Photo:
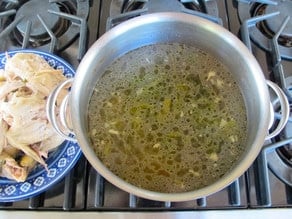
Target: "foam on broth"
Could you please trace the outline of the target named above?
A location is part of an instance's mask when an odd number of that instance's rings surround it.
[[[208,185],[217,180],[229,170],[243,152],[246,135],[246,113],[243,98],[239,89],[230,72],[214,56],[194,47],[173,43],[175,44],[159,44],[141,47],[122,56],[111,64],[97,83],[89,105],[89,134],[95,153],[112,172],[132,184],[149,190],[161,192],[182,192],[197,189]]]

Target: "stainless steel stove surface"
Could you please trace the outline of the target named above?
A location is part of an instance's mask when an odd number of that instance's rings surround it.
[[[267,78],[276,82],[285,92],[289,100],[292,101],[292,38],[291,17],[292,1],[288,0],[259,1],[249,0],[228,1],[218,0],[155,0],[91,0],[50,0],[46,1],[24,0],[5,0],[0,2],[0,52],[18,48],[33,48],[51,52],[63,57],[76,68],[83,55],[93,42],[110,28],[128,19],[147,13],[151,13],[159,11],[179,11],[208,19],[225,27],[245,42],[259,62]],[[208,216],[227,217],[243,217],[255,218],[261,216],[272,218],[279,214],[282,218],[287,218],[292,215],[292,151],[290,143],[292,139],[292,124],[290,119],[284,131],[280,135],[266,143],[262,152],[248,171],[228,187],[212,195],[196,200],[184,202],[160,202],[143,199],[127,193],[109,183],[92,168],[85,158],[81,157],[79,161],[63,180],[50,188],[45,192],[27,200],[7,203],[0,203],[0,217],[21,218],[47,217],[96,217],[111,218],[118,215],[124,218],[138,217],[143,218],[155,217],[160,218],[176,218],[196,216],[203,218]],[[276,98],[273,107],[278,108]],[[281,117],[280,111],[274,116]]]

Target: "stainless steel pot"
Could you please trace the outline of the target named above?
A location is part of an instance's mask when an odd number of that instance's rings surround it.
[[[104,177],[113,184],[128,192],[145,198],[162,201],[183,201],[195,199],[209,195],[222,189],[239,177],[248,169],[258,155],[267,136],[271,118],[271,112],[269,94],[267,83],[259,65],[253,56],[239,39],[222,27],[207,20],[191,15],[179,13],[168,12],[144,15],[122,23],[106,33],[92,45],[80,63],[75,78],[65,82],[53,92],[48,101],[48,115],[56,130],[68,140],[77,140],[84,154],[93,167]],[[113,174],[96,156],[90,145],[90,141],[87,134],[87,116],[88,104],[94,87],[104,70],[113,60],[129,51],[145,45],[168,42],[176,42],[194,45],[212,54],[228,67],[239,85],[245,100],[248,122],[247,138],[245,151],[229,172],[224,175],[221,179],[210,185],[197,190],[181,193],[159,193],[142,189],[128,183]],[[58,126],[57,119],[54,115],[54,103],[59,90],[67,83],[72,83],[71,91],[61,106],[61,125],[68,127],[65,110],[68,103],[72,126],[71,132],[77,139],[69,137],[64,128]],[[279,133],[287,121],[289,112],[284,106],[282,112],[283,118],[280,122],[281,126],[277,128],[269,138]],[[288,102],[282,91],[273,82],[267,82],[280,97],[281,103],[287,106]]]

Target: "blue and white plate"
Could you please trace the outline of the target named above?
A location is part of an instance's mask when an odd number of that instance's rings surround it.
[[[21,200],[29,198],[47,190],[51,186],[61,180],[69,171],[75,164],[78,160],[81,154],[81,150],[78,144],[68,141],[64,141],[56,150],[50,153],[48,158],[46,162],[48,166],[48,171],[44,169],[41,165],[37,165],[35,169],[30,173],[26,181],[19,183],[15,181],[6,178],[0,177],[0,202],[12,202]],[[56,69],[61,69],[66,77],[73,77],[75,73],[74,69],[65,61],[59,57],[45,52],[33,50],[28,50],[15,50],[0,54],[0,69],[3,69],[6,61],[6,55],[12,56],[15,54],[20,52],[33,53],[37,54],[43,57],[50,65]]]

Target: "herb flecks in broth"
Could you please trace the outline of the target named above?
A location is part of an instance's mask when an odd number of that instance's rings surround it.
[[[102,78],[98,81],[89,106],[89,134],[96,154],[110,170],[123,179],[139,187],[160,192],[180,192],[194,190],[210,184],[217,180],[229,170],[244,150],[244,144],[246,136],[246,115],[244,102],[239,89],[230,72],[217,60],[211,55],[196,48],[180,44],[161,44],[146,46],[130,52],[124,55],[110,65],[106,70]]]

